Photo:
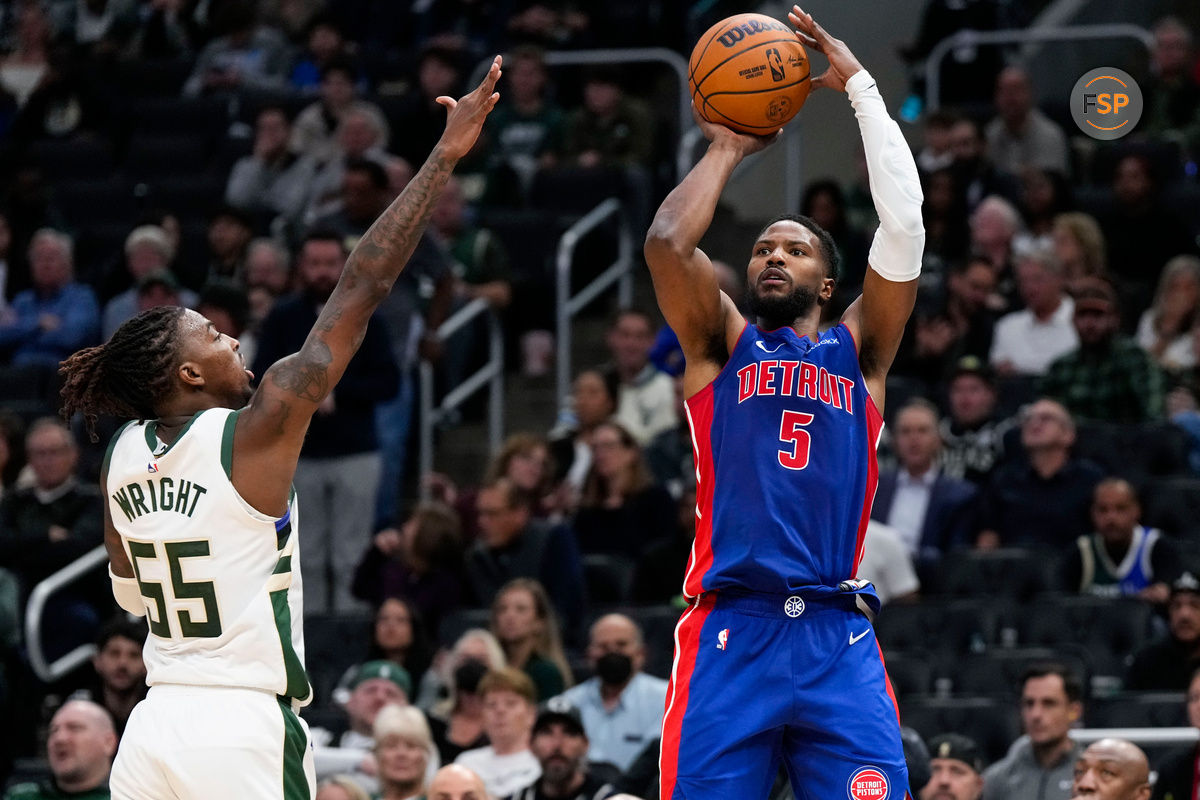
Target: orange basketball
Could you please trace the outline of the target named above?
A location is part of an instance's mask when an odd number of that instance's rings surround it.
[[[741,132],[762,135],[774,133],[800,111],[810,91],[810,63],[804,48],[788,25],[768,16],[755,13],[744,13],[727,18],[710,28],[698,41],[689,60],[689,83],[693,103],[703,118]]]

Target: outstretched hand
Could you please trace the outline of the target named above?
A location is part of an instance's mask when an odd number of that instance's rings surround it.
[[[710,122],[704,118],[693,103],[692,111],[694,120],[707,140],[716,144],[726,144],[740,151],[742,157],[761,151],[778,139],[780,131],[765,135],[757,135],[741,133],[718,123]]]
[[[482,129],[484,121],[499,100],[499,93],[494,91],[501,74],[502,57],[497,55],[479,86],[458,100],[448,96],[438,96],[435,101],[447,108],[449,112],[445,130],[439,142],[449,157],[462,158],[471,150]]]
[[[825,55],[829,62],[829,66],[824,73],[811,79],[812,89],[828,88],[844,92],[847,80],[863,68],[845,43],[833,37],[813,20],[812,16],[802,10],[800,6],[794,5],[788,16],[792,24],[796,28],[795,35],[804,45]]]

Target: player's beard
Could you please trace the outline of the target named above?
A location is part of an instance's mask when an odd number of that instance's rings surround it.
[[[807,286],[798,285],[787,295],[764,295],[756,290],[749,292],[748,310],[762,323],[773,323],[766,327],[772,328],[790,325],[796,320],[807,315],[815,305],[820,304],[820,300],[815,292]]]

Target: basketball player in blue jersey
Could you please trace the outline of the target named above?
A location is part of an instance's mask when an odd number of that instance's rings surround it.
[[[364,337],[369,318],[404,268],[457,161],[471,149],[499,95],[493,91],[501,73],[498,56],[480,85],[461,99],[437,98],[449,111],[445,130],[421,169],[346,257],[339,242],[313,237],[301,257],[345,267],[300,351],[270,366],[253,396],[239,345],[196,312],[176,307],[150,309],[121,326],[106,344],[80,351],[63,363],[63,413],[83,412],[90,427],[101,412],[133,419],[111,442],[102,470],[107,546],[114,594],[122,609],[148,620],[150,632],[144,652],[150,689],[129,720],[111,772],[111,795],[117,800],[305,799],[315,794],[312,752],[298,709],[312,698],[303,662],[298,502],[290,488],[309,421],[337,384]]]
[[[663,726],[660,796],[665,800],[765,799],[782,758],[798,799],[901,800],[908,789],[897,711],[868,615],[879,606],[870,584],[856,575],[877,478],[875,460],[886,376],[914,303],[924,241],[919,183],[913,157],[870,77],[844,43],[832,37],[797,6],[789,16],[802,43],[828,57],[829,67],[812,85],[846,92],[859,122],[879,224],[863,291],[835,327],[822,333],[817,323],[835,288],[836,254],[830,235],[808,218],[785,215],[767,225],[753,245],[747,270],[749,306],[758,323],[746,324],[731,300],[719,290],[711,262],[698,246],[729,176],[740,161],[771,142],[697,120],[710,144],[703,158],[662,204],[647,236],[645,251],[660,308],[679,337],[686,360],[684,387],[698,476],[695,540],[683,587],[690,604],[675,630],[676,651]]]

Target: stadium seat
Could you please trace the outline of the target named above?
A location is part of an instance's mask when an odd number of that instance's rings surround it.
[[[929,649],[937,659],[955,658],[967,653],[982,650],[996,641],[997,622],[999,617],[997,604],[991,601],[958,599],[927,599],[915,604],[891,604],[882,609],[875,623],[877,637],[883,649],[908,651]]]
[[[203,173],[207,167],[208,155],[208,139],[202,134],[182,134],[160,135],[137,134],[130,139],[123,167],[126,173],[136,180],[156,180],[165,176]]]
[[[510,264],[516,280],[544,282],[551,273],[551,261],[561,230],[557,224],[554,215],[542,210],[492,210],[485,211],[479,223],[494,233],[508,252]]]
[[[988,763],[1000,759],[1019,734],[1017,703],[993,697],[913,698],[900,701],[900,719],[902,724],[914,728],[927,742],[931,737],[952,731],[974,739],[985,752]]]
[[[1091,674],[1084,651],[1074,646],[1067,645],[1055,648],[1039,647],[995,648],[979,653],[969,655],[955,662],[940,675],[935,677],[935,682],[941,677],[949,678],[954,695],[991,695],[1006,698],[1015,706],[1020,687],[1021,677],[1030,666],[1040,663],[1053,662],[1063,663],[1081,677],[1085,686],[1089,685]]]
[[[621,604],[630,602],[634,563],[629,559],[607,554],[585,554],[582,559],[588,602],[592,604]]]
[[[953,596],[1001,598],[1021,603],[1027,602],[1040,592],[1049,587],[1048,563],[1044,555],[1025,550],[1012,548],[990,551],[960,550],[948,554],[942,559],[940,588],[942,593]]]
[[[1089,727],[1108,728],[1134,727],[1139,728],[1189,727],[1187,716],[1187,695],[1182,692],[1122,692],[1112,696],[1091,701],[1085,709],[1085,719]]]
[[[1200,478],[1190,477],[1158,478],[1148,483],[1142,490],[1143,524],[1160,528],[1170,536],[1194,540],[1200,539]]]
[[[438,643],[448,647],[452,646],[463,633],[472,628],[479,628],[488,629],[490,622],[490,609],[458,609],[443,616],[437,631]]]
[[[1153,476],[1171,476],[1186,472],[1186,434],[1171,423],[1083,423],[1078,426],[1075,449],[1076,455],[1092,460],[1107,472],[1127,479],[1137,486],[1145,485]]]
[[[369,613],[344,614],[310,614],[305,614],[304,625],[306,655],[305,660],[314,692],[314,704],[327,707],[332,701],[332,691],[341,677],[349,667],[362,661],[366,656],[372,635],[373,619]]]
[[[53,183],[64,180],[107,178],[113,170],[114,158],[111,144],[105,139],[93,136],[78,136],[65,140],[50,139],[33,142],[28,154],[30,161],[37,165],[46,179]]]
[[[932,656],[927,649],[906,651],[885,651],[883,654],[885,665],[895,693],[898,698],[926,695],[933,690],[933,665]]]
[[[149,198],[154,206],[170,209],[184,218],[192,218],[205,220],[223,203],[225,188],[225,179],[218,175],[206,174],[160,176],[149,183]]]
[[[1033,603],[1019,617],[1018,639],[1021,645],[1054,647],[1066,644],[1078,645],[1088,651],[1094,675],[1123,676],[1134,652],[1152,638],[1154,616],[1148,604],[1135,599],[1101,598],[1082,596],[1047,596]]]
[[[137,216],[138,202],[132,184],[120,178],[111,176],[103,179],[74,180],[57,184],[53,191],[54,204],[71,226],[77,228],[100,223],[126,223]]]
[[[1034,401],[1037,397],[1036,386],[1037,376],[1015,375],[997,378],[997,408],[996,412],[999,417],[1009,417],[1018,414],[1022,407]]]
[[[530,191],[530,203],[533,207],[568,216],[581,216],[589,212],[607,198],[625,196],[625,182],[623,173],[618,168],[596,168],[559,167],[539,170],[534,177]]]
[[[886,379],[886,385],[885,392],[886,400],[884,413],[886,421],[890,424],[896,410],[900,409],[909,401],[920,396],[927,399],[928,389],[924,381],[914,378],[901,375],[889,375]]]
[[[130,110],[132,127],[138,134],[159,136],[188,135],[207,138],[224,131],[229,121],[229,98],[148,97],[134,100]]]
[[[168,98],[174,100],[179,98],[183,85],[193,69],[192,59],[168,59],[146,60],[139,59],[134,61],[117,60],[114,65],[114,84],[123,95],[131,96]]]

